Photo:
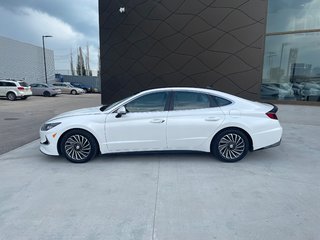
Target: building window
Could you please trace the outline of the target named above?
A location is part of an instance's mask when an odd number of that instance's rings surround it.
[[[264,99],[287,100],[310,101],[320,101],[320,61],[319,57],[320,53],[320,15],[315,13],[320,9],[320,0],[310,1],[299,1],[299,3],[294,3],[297,1],[283,0],[269,0],[269,6],[267,30],[265,45],[264,64],[261,91],[261,97]]]
[[[301,0],[297,1],[289,0],[269,0],[267,24],[267,33],[278,32],[282,32],[302,30],[316,29],[320,29],[320,14],[319,16],[320,8],[320,0]]]

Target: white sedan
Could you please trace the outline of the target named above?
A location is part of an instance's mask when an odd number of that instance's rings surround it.
[[[88,162],[98,154],[122,152],[176,150],[186,150],[210,152],[221,161],[232,162],[238,161],[245,157],[247,152],[279,145],[282,137],[282,129],[276,115],[277,107],[270,104],[254,102],[225,93],[208,89],[178,87],[147,90],[110,105],[76,110],[59,115],[47,121],[40,129],[40,139],[41,143],[40,150],[46,155],[61,155],[70,161],[76,163]]]

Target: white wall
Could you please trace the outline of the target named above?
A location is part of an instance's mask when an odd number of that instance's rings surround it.
[[[40,47],[30,44],[21,42],[11,39],[0,36],[0,79],[4,79],[8,78],[13,79],[25,79],[25,81],[29,83],[40,82],[45,82],[44,63],[42,46]],[[54,65],[54,51],[46,49],[46,61],[48,81],[53,81],[54,79],[55,68]]]

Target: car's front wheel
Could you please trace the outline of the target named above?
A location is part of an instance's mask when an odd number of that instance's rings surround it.
[[[80,129],[76,129],[68,132],[63,136],[61,141],[60,144],[60,149],[62,154],[65,158],[71,162],[76,163],[84,163],[92,159],[97,155],[98,149],[98,145],[95,139],[91,134],[86,131]]]
[[[72,95],[76,95],[77,93],[77,91],[76,90],[72,90],[71,93]]]
[[[241,130],[235,129],[228,129],[218,133],[218,134],[215,138],[212,145],[212,151],[217,158],[222,161],[227,162],[235,162],[240,160],[244,158],[248,152],[249,148],[249,142],[248,138],[245,133],[244,134]]]

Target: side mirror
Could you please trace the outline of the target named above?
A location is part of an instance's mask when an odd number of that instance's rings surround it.
[[[121,106],[117,111],[117,113],[116,118],[120,118],[121,116],[126,114],[127,112],[125,107],[123,106]]]

